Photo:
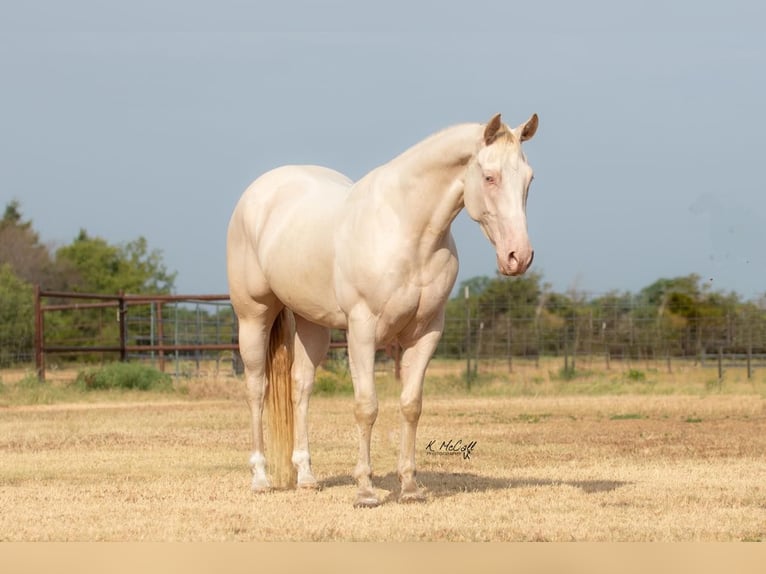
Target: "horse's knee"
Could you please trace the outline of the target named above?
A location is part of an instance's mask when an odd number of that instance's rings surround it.
[[[422,399],[418,397],[416,398],[402,398],[400,403],[402,415],[407,422],[418,422],[422,409]]]
[[[366,398],[362,399],[357,399],[355,406],[355,417],[358,423],[373,424],[378,416],[378,402],[376,398]]]

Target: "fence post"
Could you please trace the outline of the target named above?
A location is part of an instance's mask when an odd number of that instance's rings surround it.
[[[666,364],[668,373],[670,374],[672,373],[671,354],[669,346],[666,346]]]
[[[513,350],[512,341],[512,327],[510,311],[510,306],[506,316],[507,318],[507,342],[506,347],[508,372],[513,374],[513,369],[512,354]]]
[[[752,363],[753,357],[753,328],[749,320],[747,323],[747,379],[748,381],[753,378],[753,367]]]
[[[718,345],[718,379],[719,387],[723,382],[723,370],[722,365],[723,353],[723,349],[722,345]]]
[[[156,323],[157,327],[156,331],[157,337],[157,343],[161,346],[164,342],[164,332],[163,309],[163,305],[161,301],[155,301],[156,317]],[[159,364],[160,371],[164,373],[165,371],[165,352],[161,348],[158,352]]]
[[[469,287],[465,285],[464,292],[464,297],[466,309],[466,381],[467,389],[470,390],[471,386],[471,369],[470,365],[471,361],[470,357],[471,353],[470,312],[469,298],[470,294]]]
[[[42,313],[41,296],[41,289],[39,284],[35,284],[34,289],[34,313],[35,329],[34,338],[35,354],[36,374],[39,381],[44,383],[45,379],[45,361],[43,348],[44,340],[44,322]]]
[[[118,309],[119,334],[120,338],[120,361],[124,363],[127,359],[127,352],[126,348],[127,344],[127,325],[126,321],[127,307],[124,293],[121,289],[119,292]]]

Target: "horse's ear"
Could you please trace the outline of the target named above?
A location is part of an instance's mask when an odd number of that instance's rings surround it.
[[[489,146],[496,140],[500,133],[502,126],[501,115],[499,113],[492,117],[492,118],[486,125],[484,133],[484,139],[485,145]]]
[[[517,133],[520,141],[523,142],[532,138],[535,134],[537,130],[538,126],[538,117],[536,113],[531,116],[528,121],[513,132]]]

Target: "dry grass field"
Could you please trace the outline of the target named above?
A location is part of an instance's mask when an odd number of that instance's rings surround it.
[[[766,403],[761,383],[738,383],[712,389],[702,376],[699,384],[686,383],[682,392],[670,392],[658,382],[653,393],[638,386],[622,385],[617,393],[567,393],[544,386],[535,394],[519,384],[506,394],[491,385],[468,394],[446,385],[428,384],[418,438],[419,481],[430,491],[428,502],[405,506],[396,502],[399,425],[395,385],[381,382],[381,409],[372,440],[375,484],[386,503],[375,509],[353,509],[355,489],[351,475],[355,457],[356,434],[350,396],[314,396],[310,414],[314,470],[323,487],[317,492],[280,491],[256,496],[249,490],[249,418],[238,381],[190,381],[185,393],[115,392],[57,396],[53,382],[26,401],[13,400],[13,375],[4,376],[0,404],[0,541],[761,541],[766,539]],[[469,457],[439,451],[442,441],[476,442]]]

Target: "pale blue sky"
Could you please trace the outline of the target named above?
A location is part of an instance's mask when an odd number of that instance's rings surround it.
[[[737,291],[748,299],[766,293],[766,192],[763,175],[766,125],[766,4],[759,1],[568,2],[450,1],[323,2],[165,1],[51,1],[4,3],[0,13],[0,203],[16,198],[45,241],[68,244],[81,228],[115,243],[146,236],[151,247],[162,250],[168,268],[178,271],[177,293],[225,292],[225,231],[232,208],[249,182],[268,169],[290,162],[328,165],[356,178],[438,129],[463,121],[485,121],[498,110],[512,126],[538,112],[540,131],[525,147],[536,174],[528,205],[529,232],[536,250],[534,266],[557,291],[636,291],[659,278],[698,273],[716,289]],[[460,279],[495,273],[494,251],[463,213],[453,227],[461,258]]]

